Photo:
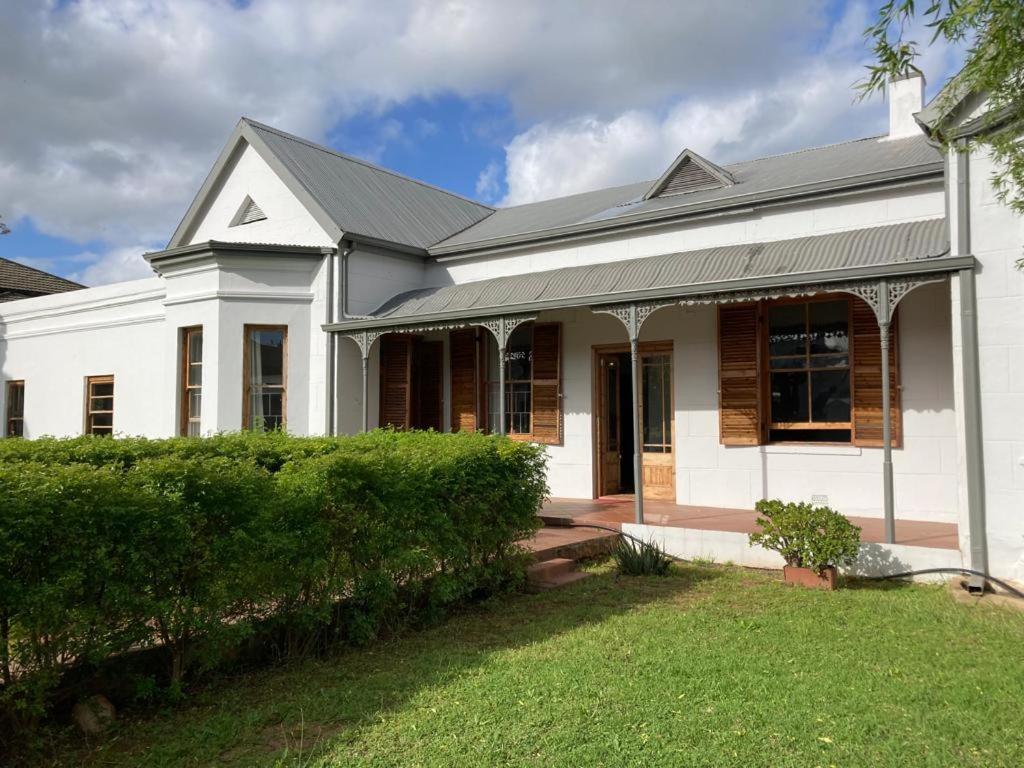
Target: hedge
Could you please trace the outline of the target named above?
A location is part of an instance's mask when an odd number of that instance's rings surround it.
[[[21,727],[42,715],[70,675],[145,648],[163,659],[163,681],[175,692],[202,670],[214,668],[254,640],[291,655],[325,649],[337,642],[366,642],[386,631],[436,620],[452,606],[522,582],[524,559],[515,543],[536,530],[538,509],[546,492],[543,451],[536,446],[478,434],[379,431],[346,438],[298,438],[280,434],[235,434],[204,438],[162,440],[91,438],[0,441],[0,719]]]

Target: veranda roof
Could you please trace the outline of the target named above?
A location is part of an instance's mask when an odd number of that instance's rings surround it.
[[[726,246],[499,277],[480,281],[415,290],[395,295],[367,318],[351,319],[329,326],[334,330],[351,330],[568,307],[693,296],[784,286],[862,280],[884,276],[935,273],[962,268],[964,257],[949,257],[949,238],[945,219],[932,219],[792,239]]]

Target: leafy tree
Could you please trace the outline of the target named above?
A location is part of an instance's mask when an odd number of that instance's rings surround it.
[[[890,79],[918,71],[913,62],[919,54],[919,43],[905,38],[911,21],[921,18],[932,31],[929,45],[940,37],[952,43],[966,43],[968,47],[964,67],[941,97],[940,110],[945,111],[955,106],[957,100],[968,93],[987,93],[988,107],[980,128],[971,140],[975,146],[987,146],[998,166],[993,181],[999,199],[1018,212],[1024,214],[1024,144],[1020,140],[1024,127],[1024,3],[1020,0],[927,0],[923,3],[912,0],[888,0],[881,6],[876,22],[865,31],[865,36],[872,41],[876,62],[868,67],[868,75],[857,86],[862,98],[884,89]]]
[[[2,221],[2,217],[0,217],[0,235],[5,235],[10,233],[10,228]]]

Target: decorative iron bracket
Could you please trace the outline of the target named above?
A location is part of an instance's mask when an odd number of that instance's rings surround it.
[[[650,301],[648,302],[636,302],[628,304],[602,305],[591,307],[591,311],[596,314],[606,314],[614,316],[622,322],[629,335],[630,341],[635,341],[639,339],[640,332],[644,323],[653,312],[664,307],[671,306],[678,302],[670,301]]]

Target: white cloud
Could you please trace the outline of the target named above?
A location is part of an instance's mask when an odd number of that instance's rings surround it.
[[[501,171],[501,167],[497,162],[491,161],[480,173],[476,182],[475,189],[477,197],[482,201],[489,202],[496,200],[500,193],[501,189],[499,179]]]
[[[738,86],[723,95],[683,97],[664,110],[628,110],[604,119],[595,115],[537,123],[513,138],[505,148],[506,205],[514,205],[657,177],[683,149],[689,148],[721,164],[887,132],[887,112],[879,99],[856,103],[852,85],[862,77],[867,56],[861,34],[868,20],[864,6],[855,3],[837,23],[823,49],[806,54],[773,82]],[[927,50],[920,63],[925,71],[948,76],[959,59],[958,50],[939,44]]]
[[[154,276],[154,272],[144,258],[144,253],[159,249],[159,246],[140,244],[115,248],[101,253],[84,252],[72,257],[71,261],[84,262],[85,266],[80,270],[68,275],[69,279],[90,286],[140,279]]]
[[[109,275],[120,274],[119,248],[167,240],[240,115],[247,115],[319,141],[341,120],[358,113],[377,114],[412,98],[499,96],[507,100],[524,131],[509,144],[506,173],[511,201],[655,174],[685,145],[730,158],[804,137],[829,139],[848,131],[849,84],[866,16],[861,4],[832,30],[833,46],[843,49],[843,59],[814,47],[829,25],[826,0],[717,0],[708,3],[520,0],[511,4],[476,0],[309,0],[255,0],[241,8],[223,0],[81,0],[71,3],[14,0],[6,5],[0,34],[0,196],[8,222],[29,216],[44,234],[106,243],[112,251],[101,260]],[[408,141],[430,132],[430,125],[384,124],[378,143],[362,151],[374,156],[390,141]],[[817,99],[801,94],[811,61],[823,61],[830,90]],[[496,198],[498,177],[484,170],[481,191]]]

